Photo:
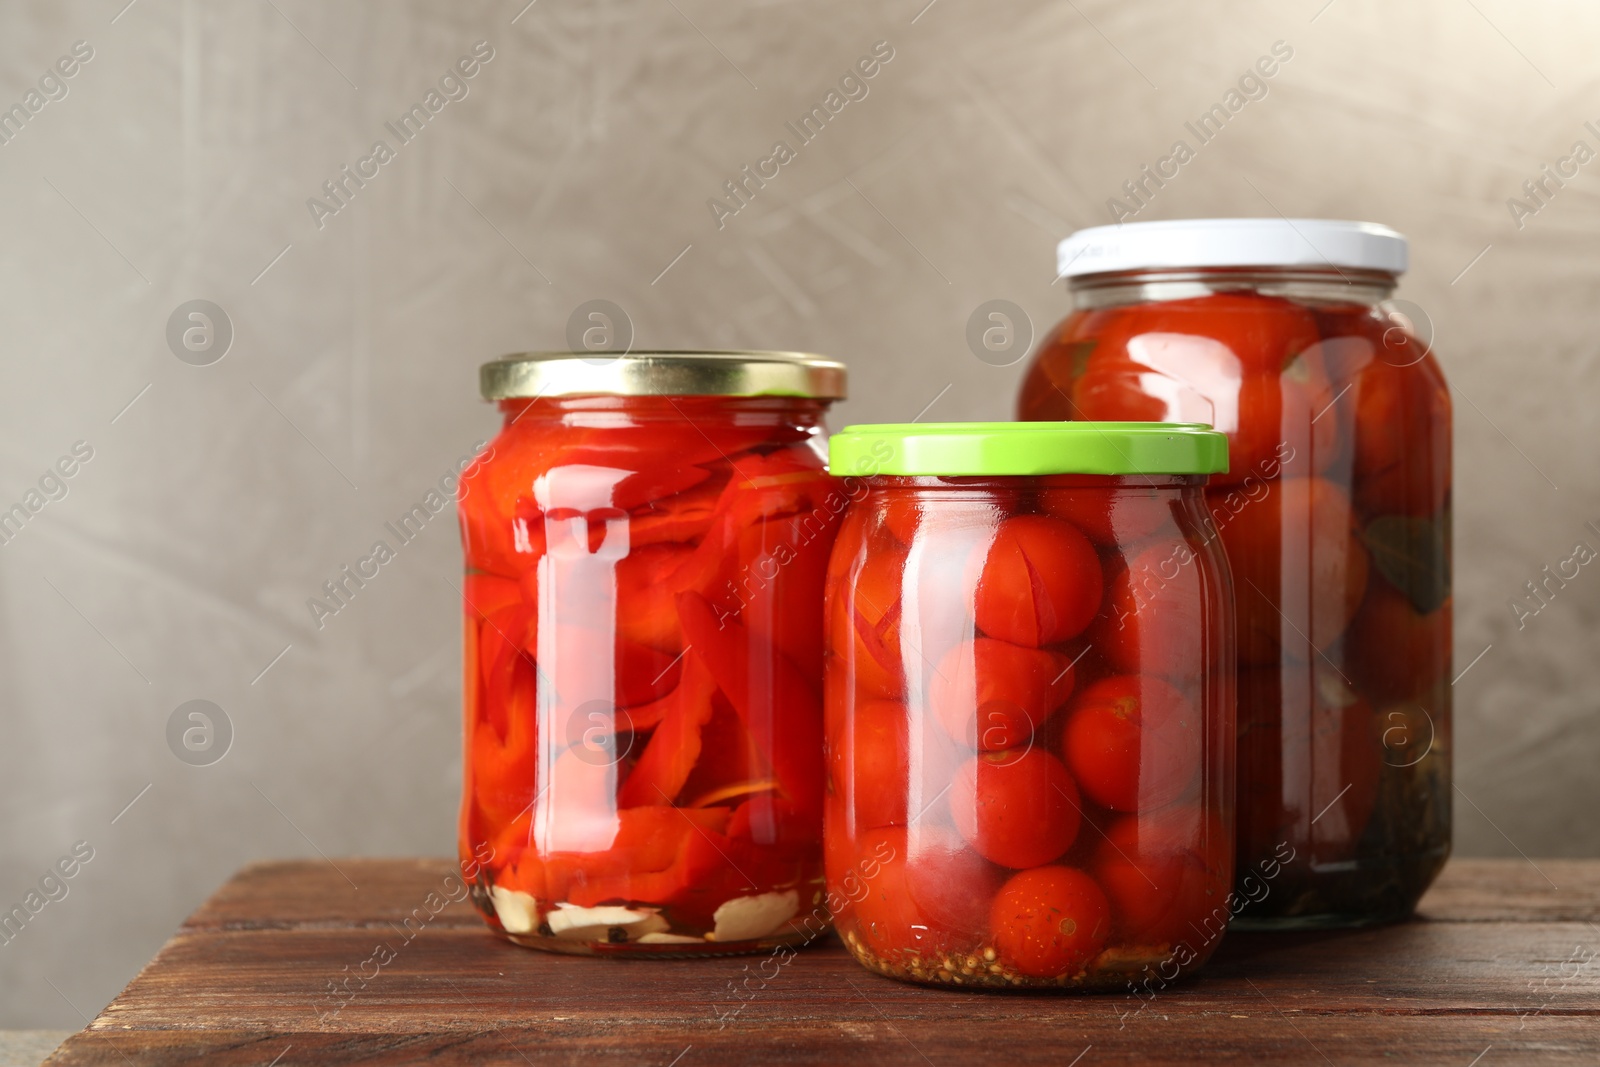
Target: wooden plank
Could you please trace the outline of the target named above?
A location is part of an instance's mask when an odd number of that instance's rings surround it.
[[[186,921],[185,928],[254,928],[300,925],[377,924],[400,921],[418,907],[429,890],[442,890],[455,867],[446,859],[345,859],[333,863],[295,860],[253,864],[242,869]],[[1435,921],[1535,920],[1600,921],[1600,861],[1544,858],[1535,862],[1492,859],[1458,859],[1451,861],[1419,907],[1420,915]],[[447,925],[470,926],[480,922],[471,906],[461,902],[439,916]]]
[[[297,926],[378,926],[403,922],[422,906],[431,891],[447,898],[464,892],[454,865],[445,859],[343,859],[329,862],[274,861],[251,864],[240,870],[184,922],[182,929],[258,929]],[[482,927],[483,920],[468,901],[451,902],[432,921],[440,925]]]
[[[1600,921],[1600,862],[1593,860],[1557,859],[1458,859],[1451,861],[1419,905],[1419,915],[1430,919],[1452,921]]]
[[[549,955],[492,938],[465,902],[430,912],[428,894],[460,893],[444,860],[263,863],[245,869],[201,908],[89,1030],[70,1039],[50,1064],[157,1063],[193,1058],[213,1063],[292,1063],[669,1062],[693,1045],[683,1063],[941,1062],[980,1058],[999,1049],[1019,1063],[1066,1063],[1091,1044],[1095,1063],[1193,1063],[1196,1058],[1345,1062],[1380,1057],[1464,1065],[1492,1045],[1496,1061],[1537,1053],[1543,1062],[1600,1063],[1600,938],[1593,890],[1600,862],[1540,862],[1544,875],[1522,861],[1457,861],[1412,923],[1356,931],[1228,935],[1210,967],[1191,983],[1146,995],[973,994],[915,987],[870,975],[832,941],[802,952],[781,969],[766,957],[673,961],[613,961]],[[348,977],[357,996],[330,998],[330,986]],[[379,969],[369,962],[381,942],[395,957]]]
[[[1553,1011],[1600,1014],[1600,967],[1574,951],[1597,940],[1585,924],[1413,923],[1343,934],[1231,935],[1209,967],[1193,982],[1161,991],[1149,1005],[1136,994],[1086,996],[1037,995],[1026,1009],[1023,997],[974,996],[962,991],[930,990],[869,975],[835,942],[809,950],[784,967],[762,957],[673,961],[622,961],[564,957],[511,946],[479,930],[425,928],[410,941],[368,930],[227,931],[180,935],[165,947],[155,963],[105,1011],[104,1025],[153,1029],[171,1025],[274,1029],[451,1029],[514,1023],[538,1014],[590,1020],[643,1014],[709,1023],[744,1004],[739,1016],[770,1022],[817,1013],[872,1018],[855,991],[865,991],[874,1004],[904,1010],[937,1003],[937,1018],[955,1022],[1040,1016],[1053,1020],[1144,1011],[1187,1016],[1223,1013],[1264,993],[1278,1008],[1396,1015],[1442,1011],[1517,1014],[1554,1000]],[[363,987],[359,975],[381,942],[396,953]],[[354,999],[329,994],[329,984],[349,977]]]
[[[300,1067],[313,1064],[564,1064],[693,1067],[726,1065],[903,1064],[911,1067],[1003,1061],[1016,1067],[1066,1067],[1087,1050],[1079,1066],[1134,1065],[1193,1067],[1200,1063],[1271,1062],[1305,1064],[1389,1063],[1467,1067],[1483,1054],[1482,1064],[1594,1065],[1600,1053],[1593,1019],[1545,1016],[1519,1028],[1516,1018],[1305,1015],[1289,1017],[1254,1010],[1179,1022],[1155,1018],[1140,1028],[1118,1029],[1114,1020],[1091,1020],[1066,1028],[992,1021],[936,1031],[909,1017],[799,1020],[762,1026],[761,1031],[693,1029],[645,1022],[598,1031],[586,1024],[490,1028],[439,1033],[280,1033],[207,1030],[79,1035],[47,1063],[51,1067],[132,1067],[189,1062],[226,1067]]]

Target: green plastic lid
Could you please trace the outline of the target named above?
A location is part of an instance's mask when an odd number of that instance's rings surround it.
[[[1168,475],[1216,473],[1228,471],[1227,437],[1203,424],[1067,421],[1063,422],[1005,422],[874,424],[848,426],[830,439],[830,470],[839,476],[1021,476],[1076,473],[1104,475]]]

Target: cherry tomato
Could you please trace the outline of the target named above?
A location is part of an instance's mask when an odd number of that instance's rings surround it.
[[[1159,808],[1183,796],[1196,781],[1202,760],[1202,728],[1195,705],[1173,686],[1154,675],[1120,675],[1094,681],[1075,697],[1067,714],[1062,737],[1067,766],[1084,795],[1101,806],[1124,812]]]
[[[1339,486],[1324,478],[1287,478],[1269,485],[1267,493],[1231,514],[1219,506],[1212,490],[1207,491],[1233,573],[1237,597],[1239,657],[1243,663],[1268,664],[1283,656],[1300,663],[1315,659],[1341,636],[1361,602],[1368,582],[1369,556],[1353,529],[1349,498]]]
[[[1207,666],[1206,632],[1201,620],[1211,610],[1203,576],[1199,572],[1194,549],[1181,537],[1175,536],[1154,540],[1114,573],[1109,584],[1108,608],[1087,632],[1091,645],[1118,673],[1159,673],[1175,678],[1194,678]]]
[[[1141,332],[1174,332],[1220,340],[1248,372],[1276,374],[1293,364],[1297,356],[1320,339],[1314,317],[1307,308],[1284,298],[1251,292],[1223,292],[1183,300],[1165,301],[1138,309]]]
[[[1386,581],[1375,577],[1346,634],[1344,669],[1361,692],[1378,704],[1422,700],[1448,671],[1452,646],[1452,601],[1448,599],[1430,614],[1420,615],[1412,604]]]
[[[1319,348],[1315,321],[1309,311],[1288,301],[1254,294],[1222,294],[1123,309],[1105,321],[1091,353],[1072,374],[1070,418],[1109,420],[1205,422],[1230,436],[1230,470],[1212,477],[1213,485],[1240,482],[1250,476],[1272,478],[1282,469],[1303,472],[1326,469],[1338,455],[1338,420],[1317,418],[1335,398]],[[1039,363],[1062,357],[1052,349],[1041,355]]]
[[[847,745],[830,750],[830,761],[842,793],[848,799],[852,825],[862,830],[905,824],[907,815],[906,787],[909,774],[907,713],[904,705],[885,701],[874,701],[857,706],[854,715],[854,728]]]
[[[1072,524],[1043,516],[1021,515],[1003,520],[983,560],[975,606],[977,625],[989,636],[1031,647],[1054,643],[1076,636],[1089,624],[1100,604],[1103,587],[1098,556],[1086,537]]]
[[[835,594],[835,603],[828,613],[829,646],[847,673],[854,678],[862,699],[903,699],[904,677],[900,657],[898,632],[901,609],[900,587],[905,566],[905,551],[863,553],[858,571],[845,574]]]
[[[1109,488],[1083,486],[1081,476],[1045,476],[1040,478],[1039,506],[1047,515],[1070,522],[1099,546],[1131,545],[1141,541],[1172,520],[1167,494],[1125,486]]]
[[[852,902],[846,906],[841,925],[847,929],[852,918],[857,936],[878,956],[891,958],[907,952],[930,958],[949,950],[949,931],[929,923],[906,889],[907,846],[905,829],[892,828],[868,832],[859,838],[854,852],[855,864],[836,877],[830,866],[829,890]]]
[[[1355,504],[1368,516],[1391,514],[1426,516],[1440,511],[1450,489],[1451,404],[1447,385],[1431,357],[1408,366],[1396,366],[1381,356],[1367,365],[1355,380],[1355,431],[1353,477]]]
[[[990,916],[991,931],[1000,961],[1025,975],[1037,978],[1069,977],[1078,974],[1105,946],[1112,928],[1111,911],[1105,894],[1090,876],[1079,870],[1058,865],[1021,871],[1010,878],[995,897]]]
[[[910,546],[920,521],[921,509],[913,492],[890,490],[883,493],[879,507],[883,524],[901,545]]]
[[[1072,692],[1075,680],[1071,659],[1049,650],[1022,647],[992,638],[979,638],[954,647],[942,658],[930,686],[930,704],[951,737],[971,749],[1000,750],[1028,743],[1034,730],[1064,704]]]
[[[931,929],[943,931],[951,949],[976,947],[986,934],[988,915],[993,897],[1005,879],[1007,873],[979,855],[954,831],[941,826],[924,824],[908,833],[905,869],[905,889],[924,923]]]
[[[1038,749],[1012,750],[977,754],[962,765],[954,777],[949,794],[949,808],[956,828],[979,854],[999,865],[1021,869],[1048,863],[1064,854],[1076,838],[1081,820],[1081,804],[1078,789],[1059,759]]]
[[[1180,805],[1157,812],[1122,816],[1113,821],[1096,849],[1091,870],[1110,900],[1118,938],[1131,945],[1172,945],[1184,940],[1193,945],[1202,929],[1219,928],[1227,918],[1232,866],[1232,837],[1217,818],[1192,805]]]
[[[1239,672],[1238,815],[1238,837],[1241,865],[1272,854],[1279,842],[1287,841],[1312,864],[1339,863],[1354,855],[1358,842],[1376,806],[1384,753],[1379,722],[1371,706],[1328,668],[1286,664],[1281,668],[1257,668]]]

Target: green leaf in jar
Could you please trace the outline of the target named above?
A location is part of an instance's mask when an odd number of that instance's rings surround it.
[[[1090,356],[1098,344],[1097,340],[1075,342],[1065,347],[1069,348],[1069,358],[1072,380],[1077,381],[1084,375]]]
[[[1426,615],[1436,610],[1449,595],[1451,583],[1448,508],[1431,518],[1390,515],[1375,518],[1361,531],[1360,538],[1370,552],[1372,562],[1382,576],[1409,601],[1419,614]]]

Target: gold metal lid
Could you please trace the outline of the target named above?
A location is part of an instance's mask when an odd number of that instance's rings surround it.
[[[846,370],[842,363],[802,353],[751,351],[709,352],[683,351],[634,351],[609,357],[602,353],[536,352],[512,354],[480,366],[480,390],[486,400],[584,395],[761,397],[780,396],[834,400],[845,398]]]

